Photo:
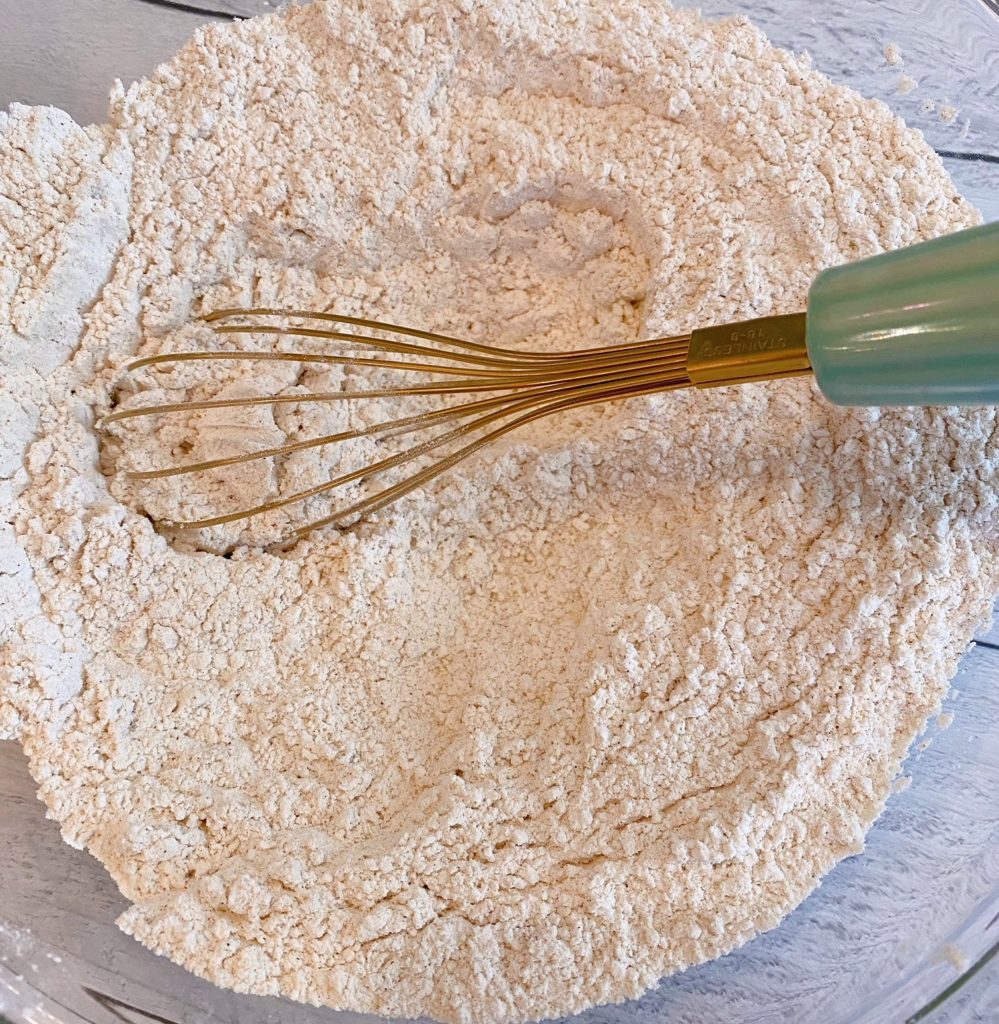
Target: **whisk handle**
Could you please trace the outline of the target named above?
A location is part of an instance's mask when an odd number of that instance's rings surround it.
[[[874,406],[941,405],[999,405],[999,227],[998,223],[959,232],[907,248],[827,270],[815,279],[808,295],[806,339],[808,357],[823,395],[836,404]]]

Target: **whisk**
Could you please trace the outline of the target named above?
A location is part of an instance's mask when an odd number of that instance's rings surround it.
[[[579,407],[690,387],[707,388],[813,374],[822,394],[841,405],[999,404],[999,224],[981,227],[825,271],[810,287],[806,311],[693,330],[687,335],[557,353],[521,351],[473,342],[419,329],[333,313],[262,308],[218,310],[203,317],[220,334],[273,334],[334,342],[336,351],[203,351],[163,353],[134,360],[126,371],[166,364],[251,360],[322,364],[393,371],[401,376],[399,385],[308,394],[275,394],[117,408],[104,417],[103,427],[125,420],[204,410],[426,396],[441,403],[428,411],[241,454],[129,472],[131,478],[148,480],[209,471],[368,437],[418,435],[409,447],[300,491],[195,521],[162,523],[173,528],[200,529],[240,521],[337,490],[355,481],[382,482],[394,469],[416,462],[419,467],[402,478],[294,531],[292,540],[327,525],[348,526],[422,486],[495,440],[533,421]]]

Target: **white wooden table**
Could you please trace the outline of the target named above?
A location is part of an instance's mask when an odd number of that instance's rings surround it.
[[[112,921],[126,904],[108,877],[87,855],[62,845],[55,824],[46,820],[18,747],[0,742],[0,901],[0,950],[18,950],[17,921],[34,931],[33,954],[15,969],[0,962],[0,1008],[16,1005],[18,984],[46,993],[22,1019],[43,1022],[95,1020],[165,1020],[151,1011],[163,996],[148,992],[148,1015],[140,1017],[109,1004],[85,1019],[66,1009],[71,997],[59,987],[80,984],[78,977],[61,981],[60,956],[74,957],[90,966],[92,981],[113,1000],[120,978],[140,972],[152,956],[114,931]],[[0,0],[0,108],[13,101],[59,105],[84,124],[105,118],[108,89],[115,78],[132,81],[172,55],[197,26],[207,21],[265,13],[277,5],[263,0]],[[932,143],[959,156],[948,157],[948,168],[989,219],[999,219],[999,137],[981,158],[976,155],[986,144],[981,137],[950,142],[942,130]],[[931,1017],[933,1024],[967,1024],[999,1021],[999,956],[949,1008]],[[255,1002],[254,1016],[292,1024],[333,1019],[324,1013],[266,1000]],[[966,670],[993,676],[999,672],[999,629],[992,629],[966,660]],[[233,997],[225,1013],[226,1020],[243,1021],[246,997]],[[205,983],[194,983],[176,967],[177,986],[197,994]],[[3,886],[4,876],[25,879],[17,892]],[[767,0],[760,0],[760,17],[777,17]],[[221,1019],[217,1004],[212,1003],[211,1019]],[[905,18],[904,4],[888,5]]]

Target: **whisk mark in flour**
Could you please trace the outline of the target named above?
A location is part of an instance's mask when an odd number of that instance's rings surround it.
[[[425,485],[508,433],[545,417],[588,406],[691,386],[686,357],[692,340],[685,336],[565,352],[520,351],[473,343],[417,329],[332,314],[259,309],[217,311],[202,319],[212,323],[237,318],[251,321],[245,325],[224,323],[214,329],[225,334],[270,334],[282,338],[315,338],[348,346],[346,352],[370,349],[416,357],[408,360],[364,357],[355,354],[250,351],[165,353],[136,360],[127,367],[129,371],[187,363],[268,362],[297,362],[391,370],[414,381],[390,387],[285,396],[252,395],[247,397],[155,404],[139,401],[111,412],[101,423],[105,431],[124,421],[211,409],[234,409],[317,402],[363,402],[440,395],[441,403],[414,415],[382,420],[366,426],[243,453],[152,469],[128,470],[129,480],[154,480],[191,475],[371,437],[381,442],[418,434],[410,446],[303,491],[227,513],[184,523],[164,521],[162,527],[196,530],[237,522],[335,490],[355,480],[369,481],[403,465],[408,475],[356,503],[296,529],[294,540],[330,523],[343,528]],[[334,323],[339,329],[261,325],[253,319],[263,317]],[[479,393],[487,397],[461,402],[454,399]],[[433,345],[416,345],[401,339],[417,338]],[[414,471],[408,467],[414,462],[425,464]],[[345,326],[366,333],[345,333]],[[449,428],[434,435],[435,427]]]

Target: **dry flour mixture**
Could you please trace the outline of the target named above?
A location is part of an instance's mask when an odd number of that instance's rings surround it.
[[[314,435],[338,418],[382,414],[291,405],[239,417],[179,417],[99,449],[93,421],[110,406],[129,356],[212,343],[196,314],[226,304],[331,308],[513,345],[554,348],[632,340],[728,319],[799,310],[819,269],[976,223],[928,146],[881,105],[836,86],[739,19],[712,24],[656,3],[346,0],[201,32],[176,58],[113,99],[109,124],[82,130],[56,110],[15,108],[0,121],[0,473],[6,509],[0,535],[0,724],[20,742],[65,840],[98,856],[133,904],[119,924],[145,944],[222,986],[376,1013],[488,1024],[557,1015],[640,994],[667,973],[721,954],[780,921],[839,859],[860,849],[911,741],[938,706],[958,659],[999,585],[996,489],[999,441],[994,410],[838,410],[803,380],[638,400],[536,424],[355,531],[318,533],[284,554],[265,547],[288,523],[276,516],[200,537],[161,536],[144,513],[160,502],[200,512],[330,475],[325,451],[141,494],[123,478],[128,459],[168,461]],[[360,370],[234,366],[149,373],[146,397],[350,388]]]

